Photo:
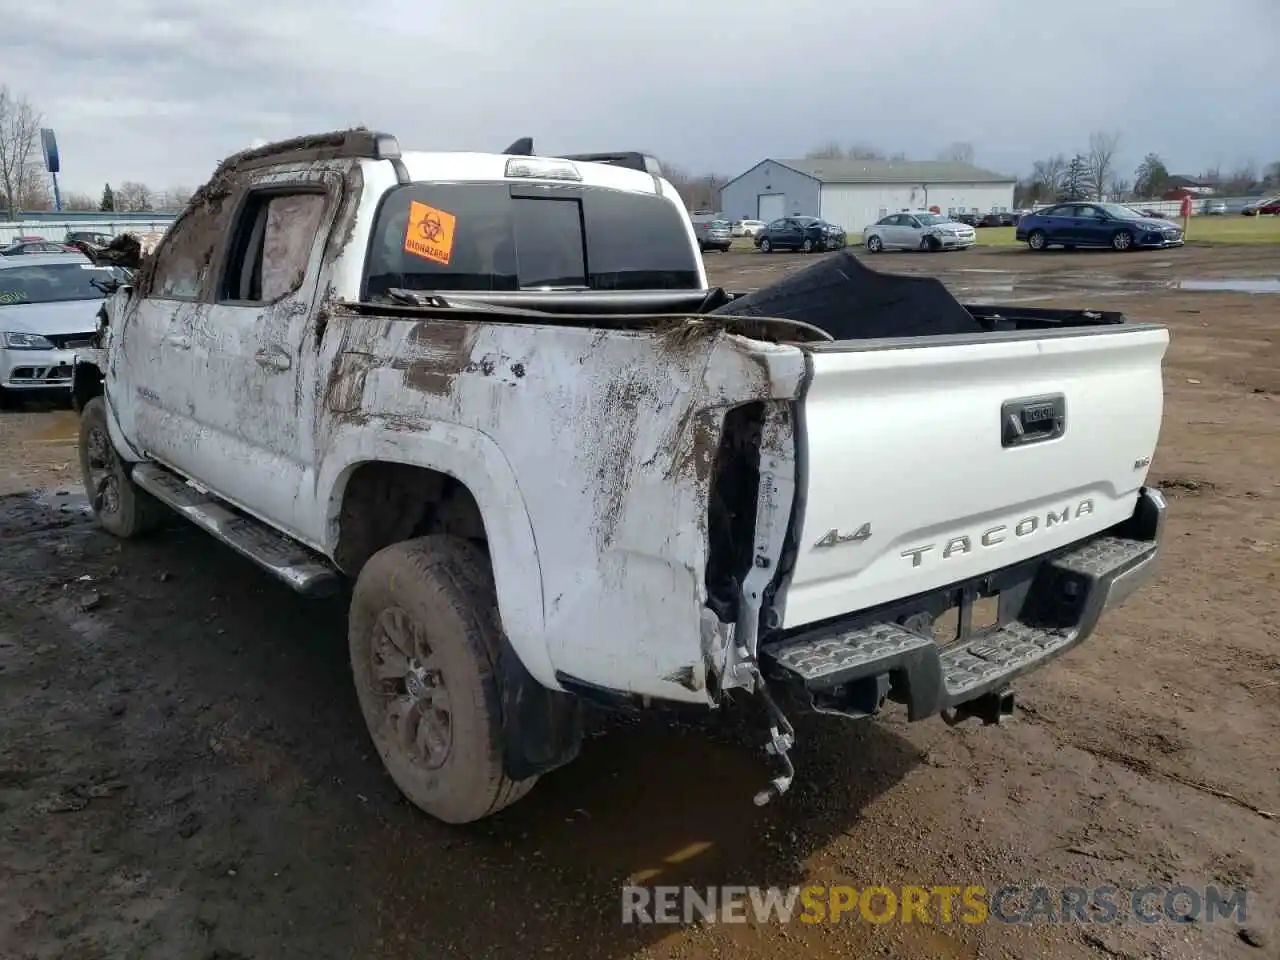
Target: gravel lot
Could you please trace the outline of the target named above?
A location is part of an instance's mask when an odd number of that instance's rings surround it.
[[[0,593],[0,958],[173,958],[644,957],[1143,958],[1280,957],[1280,505],[1280,295],[1180,290],[1180,281],[1276,279],[1280,248],[1255,245],[1125,255],[982,250],[940,255],[886,255],[869,261],[879,269],[938,275],[965,300],[1095,306],[1170,325],[1175,339],[1166,363],[1167,416],[1152,476],[1172,497],[1167,546],[1158,579],[1108,618],[1090,643],[1019,684],[1020,717],[1001,729],[950,729],[937,720],[908,726],[897,712],[862,724],[816,719],[801,724],[796,787],[782,802],[757,810],[750,801],[766,770],[743,726],[601,719],[578,763],[546,777],[529,798],[490,822],[459,830],[434,824],[400,800],[368,743],[348,676],[342,603],[307,603],[180,520],[158,537],[125,546],[98,532],[72,497],[50,492],[73,483],[75,417],[64,409],[0,413]],[[1247,924],[881,925],[623,926],[618,885],[647,869],[657,883],[1091,886],[1216,885],[1248,887]],[[714,283],[750,290],[811,261],[797,255],[707,254]]]

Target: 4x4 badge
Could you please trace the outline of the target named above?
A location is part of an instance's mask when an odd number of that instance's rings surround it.
[[[830,547],[843,543],[860,541],[868,539],[872,534],[871,524],[867,521],[852,533],[842,534],[837,528],[832,528],[815,544],[815,548]]]

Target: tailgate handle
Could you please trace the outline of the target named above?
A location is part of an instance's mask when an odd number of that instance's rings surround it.
[[[1051,395],[1007,400],[1001,406],[1002,446],[1006,448],[1053,440],[1063,436],[1066,428],[1066,403],[1064,394]]]

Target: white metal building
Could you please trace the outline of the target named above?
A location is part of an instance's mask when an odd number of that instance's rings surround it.
[[[727,183],[721,190],[721,211],[726,218],[771,220],[786,215],[818,216],[854,233],[888,214],[906,209],[938,208],[941,213],[976,213],[1003,212],[1012,209],[1015,177],[995,173],[967,164],[936,161],[877,161],[814,159],[766,159]]]

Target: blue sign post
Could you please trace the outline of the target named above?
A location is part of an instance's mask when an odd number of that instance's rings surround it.
[[[60,160],[55,133],[52,128],[41,128],[41,142],[46,170],[51,174],[54,194],[55,210],[61,211],[61,202],[58,184],[58,174],[60,170]]]

